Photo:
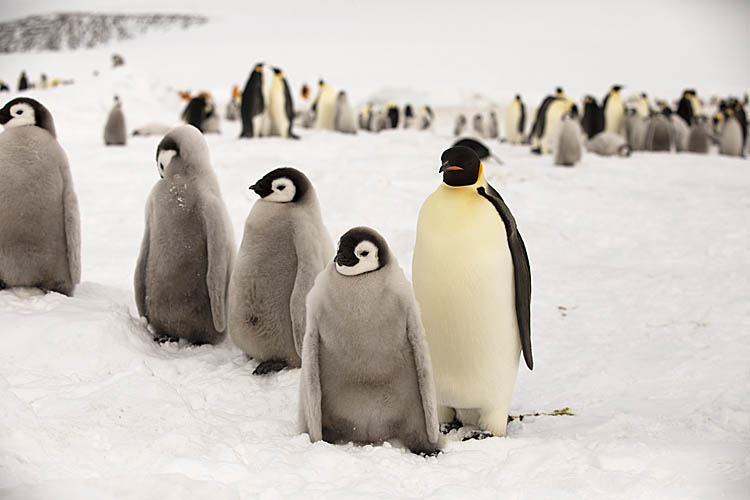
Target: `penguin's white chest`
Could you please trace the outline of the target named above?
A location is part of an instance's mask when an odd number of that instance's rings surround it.
[[[624,115],[624,109],[621,98],[617,95],[612,94],[609,98],[604,112],[605,116],[605,131],[617,133],[621,133],[622,124]]]
[[[520,107],[517,102],[513,102],[509,108],[506,115],[506,136],[510,142],[515,143],[519,139],[521,135],[518,130],[518,125],[520,118]]]
[[[272,84],[269,94],[269,110],[275,133],[283,137],[287,137],[289,125],[289,120],[286,114],[284,88],[283,83],[277,77]]]
[[[334,116],[336,95],[331,89],[327,89],[322,92],[319,100],[317,109],[318,117],[316,124],[316,128],[321,128],[333,130],[334,126]]]
[[[442,185],[423,205],[419,218],[413,265],[413,279],[416,298],[419,303],[433,364],[434,375],[440,404],[460,408],[475,408],[490,404],[501,395],[510,396],[519,364],[520,342],[515,307],[514,273],[505,227],[493,205],[478,194],[474,188],[456,190]]]

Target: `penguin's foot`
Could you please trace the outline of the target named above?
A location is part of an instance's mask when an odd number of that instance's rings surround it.
[[[540,147],[536,147],[531,149],[531,153],[537,154],[541,155],[541,149]]]
[[[162,333],[160,333],[153,336],[154,340],[160,344],[163,344],[173,342],[178,342],[179,338],[168,334]]]
[[[458,430],[462,427],[462,423],[458,420],[454,418],[452,422],[440,424],[440,432],[443,434],[447,434],[454,430]]]
[[[288,366],[286,361],[274,359],[261,362],[256,368],[253,372],[254,375],[263,375],[280,371]]]
[[[495,436],[491,432],[479,430],[474,430],[466,434],[462,439],[462,441],[473,440],[481,440]]]

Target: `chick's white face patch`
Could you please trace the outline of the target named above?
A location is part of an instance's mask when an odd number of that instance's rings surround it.
[[[175,150],[161,150],[158,155],[157,160],[157,167],[160,177],[164,178],[166,169],[169,165],[172,160],[177,153]]]
[[[33,107],[26,103],[18,103],[10,107],[10,113],[11,119],[3,125],[6,128],[11,128],[36,125],[35,113]]]
[[[336,263],[336,270],[341,274],[347,276],[353,276],[376,270],[379,266],[378,247],[370,241],[364,240],[355,247],[354,254],[358,261],[354,266],[343,266]]]
[[[291,202],[294,198],[296,194],[296,188],[293,182],[288,177],[280,177],[280,178],[273,180],[271,187],[273,192],[264,198],[264,200],[281,203]]]

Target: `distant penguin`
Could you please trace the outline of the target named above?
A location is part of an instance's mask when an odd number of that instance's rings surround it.
[[[636,110],[630,110],[626,115],[623,122],[623,127],[625,134],[625,138],[631,151],[640,151],[645,149],[645,143],[649,118],[642,118]]]
[[[322,80],[319,80],[319,92],[315,101],[316,111],[316,116],[315,129],[323,129],[334,130],[335,105],[337,94],[329,85]]]
[[[647,95],[646,93],[641,93],[639,97],[636,99],[635,106],[635,110],[638,116],[644,119],[648,118],[651,114],[651,110]]]
[[[599,107],[594,97],[589,95],[584,98],[584,109],[582,121],[582,128],[588,139],[590,139],[604,130],[604,116],[603,109]]]
[[[149,136],[156,135],[163,136],[173,128],[169,125],[164,124],[156,122],[151,122],[134,130],[132,134],[134,136]]]
[[[487,132],[487,137],[493,139],[497,139],[499,136],[499,125],[497,117],[495,111],[490,111],[488,115]]]
[[[622,124],[624,116],[624,105],[620,93],[622,86],[618,85],[614,85],[604,99],[602,107],[604,116],[604,130],[609,132],[622,133]]]
[[[357,125],[355,122],[354,113],[350,104],[347,96],[344,91],[340,91],[337,96],[334,111],[334,129],[342,133],[355,134],[357,133]]]
[[[476,113],[473,117],[472,122],[472,127],[475,135],[481,138],[487,137],[484,121],[484,117],[480,113]]]
[[[33,99],[21,97],[10,100],[0,111],[0,123],[5,127],[0,136],[0,290],[9,287],[37,287],[46,291],[54,291],[70,296],[79,282],[81,273],[80,254],[80,216],[67,157],[57,140],[52,115],[42,104]]]
[[[662,113],[658,113],[650,118],[647,129],[645,144],[645,150],[652,151],[671,151],[674,143],[674,133],[672,125],[667,116]]]
[[[674,133],[675,148],[677,152],[683,152],[688,150],[688,140],[690,131],[688,125],[682,117],[677,114],[672,113],[668,116],[672,125]]]
[[[545,97],[536,112],[535,118],[529,135],[529,142],[531,145],[533,151],[539,150],[540,153],[539,143],[545,128],[545,120],[548,108],[552,103],[558,100],[566,100],[562,87],[557,87],[554,95],[549,95]]]
[[[388,128],[392,128],[394,129],[398,128],[399,120],[399,109],[397,105],[393,103],[388,103],[387,108]]]
[[[263,90],[263,63],[258,63],[253,70],[247,82],[242,94],[241,105],[242,131],[240,137],[260,137],[262,132],[262,124],[265,111],[265,100]]]
[[[525,119],[525,106],[522,101],[521,96],[517,94],[509,106],[506,112],[505,131],[506,140],[511,144],[520,144],[524,141]]]
[[[694,118],[696,116],[702,115],[702,107],[700,99],[697,97],[697,93],[695,89],[690,89],[688,98],[690,99],[692,109]]]
[[[450,423],[456,418],[465,424],[475,425],[498,436],[505,435],[509,409],[521,352],[529,368],[533,368],[530,327],[531,275],[528,256],[514,217],[500,195],[485,179],[481,161],[470,148],[456,147],[445,151],[441,157],[443,182],[423,203],[418,216],[412,273],[415,296],[419,304],[431,357],[438,402],[438,415],[441,423]]]
[[[199,95],[205,99],[205,117],[202,122],[202,131],[204,134],[213,133],[220,134],[220,116],[216,109],[212,96],[208,92],[204,92]]]
[[[687,125],[691,125],[693,118],[695,114],[693,107],[693,103],[691,99],[691,90],[684,90],[682,97],[679,101],[677,110],[676,115],[680,116],[686,123]]]
[[[182,119],[185,123],[193,126],[203,133],[204,131],[204,125],[207,115],[207,111],[208,104],[205,96],[200,95],[195,97],[192,97],[183,111],[182,115]]]
[[[229,121],[236,121],[241,115],[241,95],[239,91],[239,88],[235,85],[232,90],[232,94],[226,106],[225,111],[225,118]]]
[[[631,148],[627,143],[626,139],[622,135],[609,132],[601,132],[586,142],[586,151],[603,156],[608,156],[617,155],[623,157],[628,157],[631,153]]]
[[[430,454],[438,452],[442,444],[437,416],[436,397],[430,357],[417,303],[410,285],[383,237],[368,227],[356,227],[346,232],[340,239],[336,256],[317,277],[308,297],[308,322],[303,347],[299,405],[299,424],[301,432],[307,432],[311,441],[377,443],[396,438],[413,453]]]
[[[407,103],[404,108],[404,121],[403,119],[405,129],[413,128],[415,116],[413,109],[411,105]]]
[[[359,114],[358,121],[359,128],[363,130],[370,130],[371,123],[373,115],[373,104],[369,103],[363,108],[362,108]]]
[[[550,154],[554,149],[557,129],[563,117],[568,113],[575,112],[577,115],[577,109],[572,101],[565,99],[556,99],[547,106],[545,115],[541,121],[537,145],[538,152],[542,154]]]
[[[28,89],[29,87],[28,79],[26,74],[23,70],[19,78],[18,87],[18,92],[23,91]]]
[[[127,132],[124,115],[122,111],[121,102],[118,96],[114,96],[114,102],[113,107],[110,112],[104,129],[104,139],[105,145],[125,145],[127,140]]]
[[[301,172],[293,168],[286,167],[272,170],[250,188],[261,197],[253,206],[246,220],[244,234],[230,283],[228,307],[228,329],[234,344],[260,363],[253,373],[260,375],[280,370],[286,366],[299,367],[305,327],[305,299],[317,275],[333,257],[333,246],[323,222],[316,193],[309,179]]]
[[[5,91],[10,91],[10,89],[8,85],[2,80],[0,80],[0,92]]]
[[[724,122],[719,140],[719,153],[723,155],[736,156],[744,156],[743,145],[743,138],[741,125],[738,119],[734,116],[734,112],[731,109],[726,112]]]
[[[273,135],[278,135],[284,138],[299,139],[292,131],[294,116],[294,107],[290,90],[288,83],[282,71],[278,68],[273,68],[274,75],[269,94],[268,103],[268,107],[272,123]]]
[[[705,117],[701,116],[697,116],[693,118],[693,123],[690,129],[688,140],[688,151],[695,153],[707,154],[709,150],[710,140],[706,127],[707,126]]]
[[[456,118],[454,129],[454,136],[458,136],[462,135],[467,123],[466,117],[462,114],[459,114]]]
[[[146,318],[153,329],[156,340],[182,338],[197,344],[216,344],[225,338],[227,319],[227,293],[234,255],[234,242],[231,223],[211,163],[205,138],[194,126],[184,125],[171,130],[158,145],[156,156],[157,168],[160,178],[154,186],[146,202],[144,234],[134,276],[135,301],[140,315]]]
[[[581,160],[582,152],[581,139],[581,131],[579,123],[571,116],[566,114],[562,119],[559,125],[556,134],[556,142],[554,148],[554,164],[564,166],[573,166]]]
[[[376,133],[386,129],[389,125],[389,120],[386,113],[384,109],[375,109],[372,113],[372,117],[370,121],[370,130]]]
[[[421,108],[420,113],[420,122],[419,126],[420,130],[427,130],[431,128],[435,117],[434,113],[431,107],[426,105]]]

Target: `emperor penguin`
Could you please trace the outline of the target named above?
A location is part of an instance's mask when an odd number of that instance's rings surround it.
[[[363,130],[371,130],[371,123],[373,116],[373,104],[369,103],[363,108],[362,108],[359,114],[358,121],[359,128]]]
[[[609,132],[622,133],[622,125],[624,114],[624,106],[620,92],[622,86],[618,85],[614,85],[605,97],[602,105],[604,117],[604,130]]]
[[[344,234],[339,241],[336,257],[318,276],[307,300],[307,323],[303,346],[299,404],[299,431],[308,433],[311,441],[374,443],[397,439],[414,454],[433,454],[441,450],[441,443],[431,362],[417,303],[410,285],[383,237],[370,227],[355,227]]]
[[[354,113],[347,96],[343,90],[338,93],[335,104],[334,115],[334,129],[339,132],[351,134],[356,134],[357,130],[357,125],[355,122]]]
[[[243,238],[229,288],[228,329],[233,342],[251,357],[260,361],[253,374],[259,375],[278,371],[287,366],[299,367],[306,320],[305,298],[312,287],[316,276],[333,257],[333,245],[323,223],[316,192],[308,178],[297,169],[286,167],[273,170],[249,188],[262,197],[253,206],[246,220]]]
[[[25,71],[22,71],[20,77],[19,76],[18,91],[20,92],[28,89],[29,87],[28,79]]]
[[[626,141],[631,151],[641,150],[645,149],[645,140],[647,128],[647,125],[649,118],[642,118],[637,110],[638,109],[626,110],[626,115],[623,121],[623,128]]]
[[[234,85],[231,96],[226,106],[225,111],[225,118],[229,121],[236,121],[241,115],[241,95],[238,86]]]
[[[476,113],[472,120],[472,127],[474,132],[478,137],[483,138],[487,135],[484,122],[484,118],[481,113]]]
[[[626,157],[630,156],[632,150],[625,139],[622,135],[609,132],[601,132],[586,142],[586,151],[603,156],[608,156],[617,155],[622,157]]]
[[[543,134],[545,127],[545,120],[548,108],[552,103],[558,100],[566,100],[564,92],[561,87],[557,87],[554,95],[549,95],[545,97],[536,112],[535,119],[532,125],[529,137],[529,142],[532,147],[532,151],[537,152],[541,152],[539,145],[539,141]]]
[[[387,128],[397,129],[398,127],[400,115],[398,106],[394,103],[389,103],[386,107],[388,120],[387,123]]]
[[[563,117],[567,114],[571,114],[577,118],[577,107],[573,101],[563,98],[556,99],[547,106],[545,116],[541,122],[541,126],[539,130],[540,134],[538,138],[537,146],[540,154],[548,154],[552,152],[554,148],[557,135],[557,129]]]
[[[272,135],[278,135],[284,138],[299,139],[292,131],[294,118],[294,107],[290,90],[288,83],[282,71],[278,68],[273,68],[274,75],[269,94],[268,105],[273,131]]]
[[[319,80],[319,92],[315,101],[316,111],[315,129],[323,129],[334,130],[334,125],[335,103],[337,94],[329,85],[322,80]]]
[[[682,118],[688,125],[692,124],[693,117],[695,116],[695,112],[693,108],[693,102],[691,98],[691,89],[685,89],[678,103],[677,113],[676,114]]]
[[[182,113],[182,120],[187,124],[191,125],[203,133],[204,131],[204,123],[207,117],[208,103],[205,95],[200,95],[191,98]]]
[[[689,133],[687,150],[694,153],[706,154],[709,150],[710,138],[707,129],[707,125],[705,116],[695,116]]]
[[[671,151],[674,144],[674,130],[667,116],[663,113],[657,113],[650,118],[647,128],[644,149],[650,151]]]
[[[511,144],[520,144],[524,141],[525,119],[525,106],[521,98],[520,94],[517,94],[509,106],[506,112],[505,131],[506,140]]]
[[[182,338],[196,344],[216,344],[224,339],[226,332],[227,291],[235,252],[231,223],[212,167],[206,142],[201,132],[190,124],[175,128],[166,134],[157,147],[156,156],[157,170],[160,178],[153,187],[146,203],[144,233],[134,275],[135,301],[140,315],[146,318],[153,329],[156,339]]]
[[[216,109],[212,96],[209,93],[205,92],[200,94],[205,100],[205,118],[202,123],[202,131],[205,133],[213,133],[220,134],[220,116]]]
[[[582,128],[588,139],[590,139],[600,133],[604,130],[604,116],[603,109],[598,104],[593,96],[587,95],[584,99],[584,108],[582,120]]]
[[[104,139],[105,145],[125,145],[127,140],[127,133],[124,115],[122,109],[121,102],[118,96],[114,96],[114,102],[113,107],[110,112],[104,129]]]
[[[495,111],[490,111],[488,115],[487,133],[487,137],[493,139],[497,139],[499,136],[499,125],[497,117]]]
[[[386,113],[384,109],[375,109],[372,114],[372,118],[370,122],[370,130],[377,133],[388,128],[389,120]]]
[[[557,128],[554,149],[554,164],[564,166],[573,166],[581,160],[582,154],[582,146],[581,129],[577,120],[571,114],[565,114]]]
[[[241,105],[242,130],[239,137],[261,137],[263,117],[265,112],[265,101],[263,89],[263,63],[257,63],[249,77],[242,94]]]
[[[466,116],[460,113],[456,118],[454,126],[454,136],[461,136],[467,124]]]
[[[414,124],[415,115],[413,109],[411,105],[407,103],[404,107],[404,128],[407,129],[412,128]]]
[[[743,141],[742,128],[740,122],[736,117],[733,109],[728,109],[725,113],[724,123],[721,130],[721,134],[719,138],[719,153],[723,155],[736,156],[744,156],[743,151]]]
[[[687,151],[688,147],[689,127],[687,123],[679,114],[671,113],[671,109],[667,115],[672,125],[674,134],[675,148],[677,152]]]
[[[429,130],[432,126],[435,116],[433,111],[430,106],[426,105],[420,109],[420,117],[419,130]]]
[[[648,98],[646,93],[641,93],[638,97],[635,102],[635,110],[638,116],[644,119],[648,118],[651,113],[651,108],[649,103]]]
[[[0,112],[0,123],[5,127],[0,136],[0,290],[9,287],[37,287],[46,291],[54,291],[71,296],[80,280],[81,271],[80,256],[80,219],[77,199],[66,154],[56,139],[56,133],[52,115],[42,104],[31,98],[20,97],[7,102]]]
[[[432,361],[437,394],[439,421],[448,424],[456,417],[465,424],[475,425],[498,436],[505,434],[509,409],[521,351],[529,369],[533,368],[530,331],[531,275],[526,249],[513,216],[500,195],[484,178],[482,163],[470,148],[454,147],[445,151],[441,158],[442,184],[422,205],[418,218],[412,276],[415,295],[419,305]]]

